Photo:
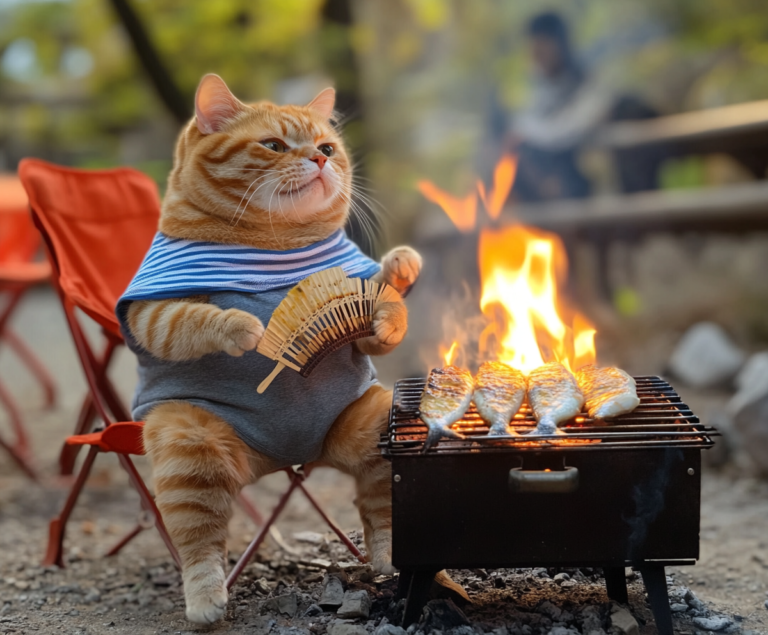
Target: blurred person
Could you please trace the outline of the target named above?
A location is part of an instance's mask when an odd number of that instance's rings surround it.
[[[507,141],[508,148],[519,156],[518,173],[513,194],[518,200],[529,202],[567,198],[582,198],[591,195],[591,186],[578,164],[578,151],[588,137],[603,123],[614,120],[641,119],[656,116],[655,111],[633,96],[615,94],[597,81],[578,60],[572,49],[568,28],[564,20],[557,13],[547,12],[535,16],[529,23],[527,29],[529,52],[533,68],[531,98],[528,106],[512,120]],[[620,183],[624,192],[652,188],[655,183],[655,169],[646,168],[642,156],[616,156]]]

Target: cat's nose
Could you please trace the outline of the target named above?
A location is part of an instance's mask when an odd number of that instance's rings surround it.
[[[320,170],[322,170],[327,160],[327,157],[321,154],[319,154],[309,159],[314,162],[316,162]]]

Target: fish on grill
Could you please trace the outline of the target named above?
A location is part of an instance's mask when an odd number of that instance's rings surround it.
[[[589,365],[580,369],[576,374],[577,382],[585,397],[587,411],[590,417],[598,419],[605,419],[610,418],[633,411],[639,405],[640,400],[637,394],[635,380],[623,370],[614,367],[600,368],[594,365]]]
[[[473,399],[479,415],[489,426],[489,436],[499,436],[508,434],[508,425],[511,419],[518,411],[525,397],[527,386],[526,376],[520,371],[500,362],[485,362],[480,367],[476,376]]]
[[[575,378],[571,372],[558,362],[549,362],[531,371],[528,378],[528,397],[535,418],[537,422],[537,428],[530,434],[539,435],[551,435],[556,433],[558,424],[568,420],[579,414],[584,403],[584,397]]]
[[[462,435],[450,429],[451,425],[460,419],[466,412],[472,399],[474,384],[472,376],[468,370],[450,365],[445,367],[432,369],[428,377],[424,391],[421,398],[420,409],[420,417],[427,425],[429,429],[424,448],[424,452],[434,445],[443,437],[462,439]]]

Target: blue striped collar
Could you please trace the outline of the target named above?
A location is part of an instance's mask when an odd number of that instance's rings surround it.
[[[324,240],[298,249],[282,251],[263,250],[243,245],[234,245],[172,238],[158,232],[137,274],[119,301],[118,306],[128,301],[169,299],[223,291],[237,291],[249,293],[259,293],[294,285],[315,272],[340,265],[350,277],[370,278],[380,270],[379,264],[364,255],[341,229]]]

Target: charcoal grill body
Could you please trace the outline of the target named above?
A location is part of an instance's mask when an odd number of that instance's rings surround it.
[[[700,449],[711,446],[712,429],[704,428],[666,383],[656,378],[638,378],[638,391],[643,402],[633,415],[624,417],[615,427],[596,426],[585,418],[567,434],[577,443],[564,445],[561,438],[540,446],[517,436],[499,443],[488,439],[478,418],[471,411],[459,427],[468,435],[465,441],[442,441],[433,452],[422,453],[423,442],[417,410],[423,380],[405,380],[396,384],[388,437],[382,445],[384,455],[392,461],[393,537],[393,563],[401,572],[401,591],[407,595],[405,625],[418,619],[435,573],[444,568],[603,567],[609,596],[621,602],[627,602],[624,566],[634,566],[643,575],[660,634],[672,633],[664,566],[693,564],[699,555]],[[536,425],[528,413],[521,411],[516,428]]]

